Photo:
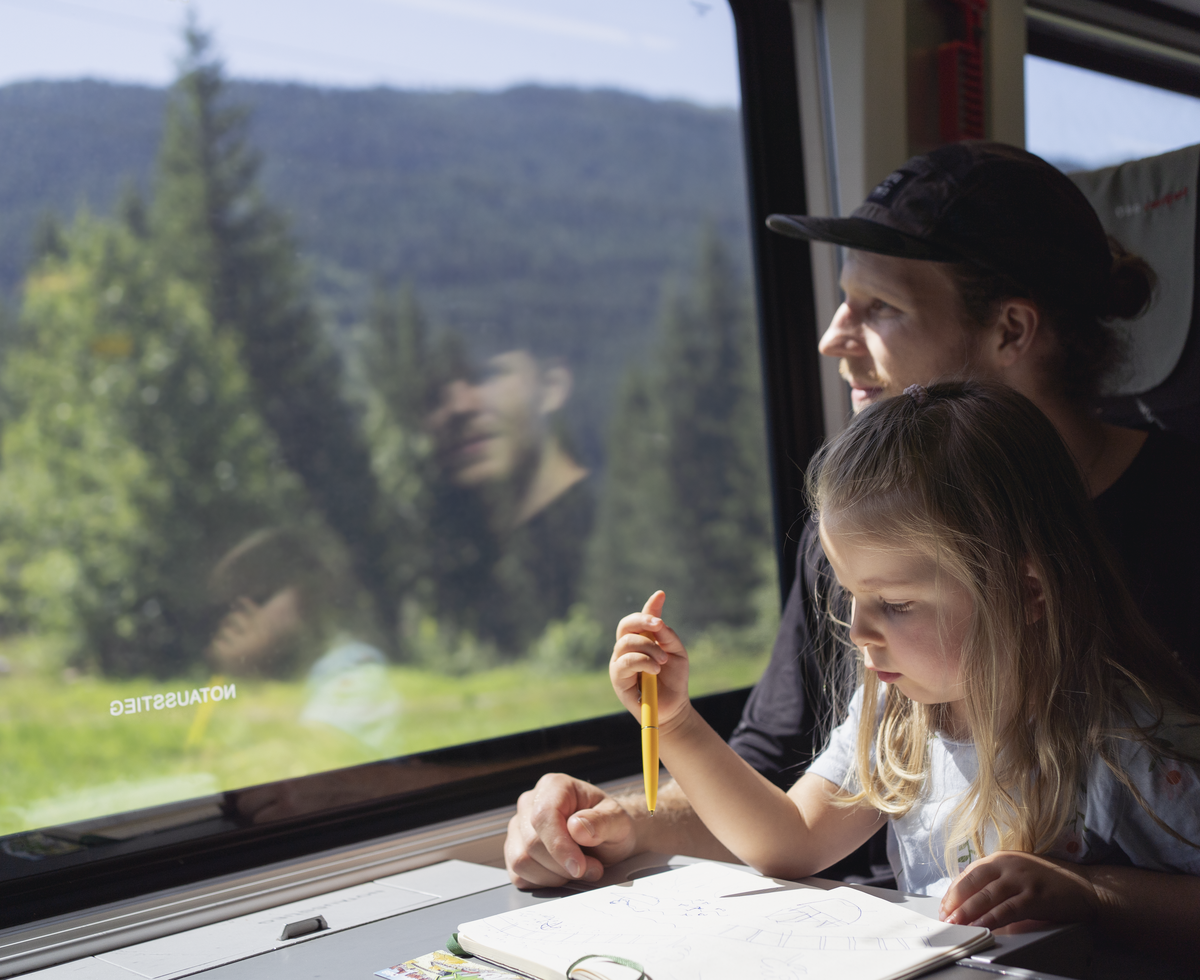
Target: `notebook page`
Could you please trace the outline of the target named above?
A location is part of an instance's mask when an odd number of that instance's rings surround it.
[[[758,976],[784,980],[899,980],[958,958],[991,943],[989,930],[942,923],[845,886],[829,891],[782,882],[714,864],[699,864],[461,925],[458,939],[467,950],[547,980],[565,977],[568,966],[585,954],[613,955],[637,961],[653,980],[728,980],[736,976]],[[600,977],[624,977],[627,971],[607,968],[601,959],[586,962],[587,973]]]

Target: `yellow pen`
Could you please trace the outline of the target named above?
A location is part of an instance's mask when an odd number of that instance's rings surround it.
[[[642,748],[646,804],[649,812],[653,814],[656,808],[659,768],[659,743],[657,675],[644,672],[640,676],[640,691],[642,736]]]

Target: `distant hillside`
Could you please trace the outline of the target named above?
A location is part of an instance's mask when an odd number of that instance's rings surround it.
[[[742,264],[748,252],[740,137],[736,112],[654,100],[614,91],[521,87],[498,93],[320,89],[301,85],[233,83],[233,100],[252,109],[251,140],[263,156],[263,182],[270,200],[287,212],[330,318],[344,325],[360,320],[373,282],[412,282],[436,323],[453,326],[469,337],[494,332],[498,341],[550,341],[587,368],[580,380],[587,407],[605,414],[608,390],[621,367],[646,345],[665,275],[691,270],[702,224],[713,222]],[[12,295],[27,265],[33,231],[43,211],[69,218],[81,207],[107,214],[128,181],[149,187],[160,130],[166,92],[148,87],[83,81],[21,83],[0,88],[0,293]]]
[[[653,302],[662,272],[691,261],[697,225],[711,219],[727,237],[744,239],[744,194],[736,113],[613,92],[525,87],[498,93],[425,93],[382,89],[351,91],[276,84],[234,83],[234,99],[252,109],[252,140],[262,153],[267,194],[289,214],[326,295],[345,317],[357,315],[361,293],[373,278],[413,281],[438,312],[452,321],[499,320],[528,315],[531,300],[548,312],[563,304],[575,314],[583,298],[615,313],[633,298]],[[62,83],[21,83],[0,88],[0,287],[9,292],[22,275],[36,218],[47,209],[69,217],[81,206],[105,214],[127,180],[146,185],[151,177],[166,93],[158,89],[86,81]]]

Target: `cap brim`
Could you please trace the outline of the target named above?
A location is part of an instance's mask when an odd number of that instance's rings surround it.
[[[962,260],[963,256],[955,251],[904,233],[877,222],[855,217],[831,218],[796,215],[772,214],[765,221],[772,231],[790,237],[830,243],[850,248],[903,258],[945,262]]]

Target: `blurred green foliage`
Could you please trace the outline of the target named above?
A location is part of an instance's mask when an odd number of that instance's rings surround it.
[[[70,635],[89,665],[108,673],[176,673],[197,661],[211,625],[203,573],[238,536],[261,524],[296,515],[302,496],[296,479],[280,461],[276,443],[255,412],[236,337],[217,333],[195,290],[162,270],[152,246],[121,226],[83,216],[63,235],[62,254],[45,255],[27,281],[19,341],[8,350],[0,375],[6,411],[0,437],[0,617],[5,633],[28,631]]]

